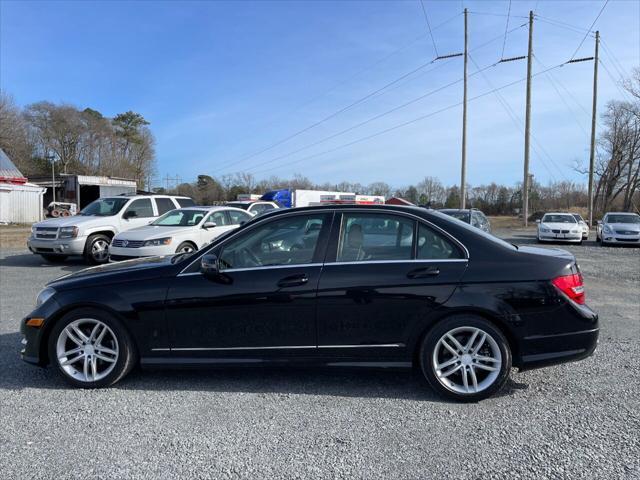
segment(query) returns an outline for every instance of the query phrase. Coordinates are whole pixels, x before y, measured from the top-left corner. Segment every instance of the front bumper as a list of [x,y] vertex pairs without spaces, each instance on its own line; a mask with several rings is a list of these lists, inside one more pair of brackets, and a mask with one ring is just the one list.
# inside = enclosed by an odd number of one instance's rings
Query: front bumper
[[636,245],[640,245],[640,235],[622,235],[615,233],[604,233],[604,231],[601,235],[601,239],[603,244],[617,244]]
[[[20,321],[20,332],[23,336],[22,341],[21,357],[23,361],[32,364],[42,366],[46,365],[48,362],[46,338],[51,329],[57,313],[59,312],[60,306],[52,297],[43,304]],[[45,323],[40,327],[35,327],[27,326],[26,323],[30,318],[43,318]]]
[[71,255],[83,255],[86,241],[86,237],[80,237],[68,239],[44,240],[31,237],[27,240],[27,245],[30,251],[36,254],[48,254]]
[[564,234],[548,233],[538,232],[538,238],[540,241],[559,242],[581,242],[583,238],[582,232]]
[[165,246],[141,247],[139,248],[109,247],[110,260],[116,261],[132,259],[143,257],[161,256],[168,255],[173,255],[175,247],[174,245],[169,245]]

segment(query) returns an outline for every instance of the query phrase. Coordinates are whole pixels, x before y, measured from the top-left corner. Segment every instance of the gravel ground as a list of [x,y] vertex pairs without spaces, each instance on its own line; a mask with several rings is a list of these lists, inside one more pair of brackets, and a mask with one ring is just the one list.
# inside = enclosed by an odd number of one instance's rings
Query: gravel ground
[[[640,361],[640,249],[598,247],[589,241],[582,246],[565,246],[577,256],[586,278],[588,303],[601,314],[601,343],[594,356],[582,362],[522,373],[513,372],[511,383],[497,396],[477,404],[457,404],[440,401],[415,372],[340,372],[268,370],[135,372],[114,388],[87,392],[68,388],[52,369],[40,369],[20,362],[18,320],[31,309],[35,296],[46,281],[83,266],[75,260],[59,267],[45,264],[24,250],[0,249],[0,477],[10,479],[41,478],[308,478],[591,478],[595,479],[640,478]],[[533,235],[530,230],[497,232],[517,243],[532,243]]]

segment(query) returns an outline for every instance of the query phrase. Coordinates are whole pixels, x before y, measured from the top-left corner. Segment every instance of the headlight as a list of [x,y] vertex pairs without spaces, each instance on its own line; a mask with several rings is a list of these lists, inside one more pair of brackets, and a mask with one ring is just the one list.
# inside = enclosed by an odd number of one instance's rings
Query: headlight
[[77,226],[73,226],[69,227],[63,227],[60,229],[58,238],[75,238],[78,236],[79,230]]
[[549,233],[550,231],[549,229],[545,228],[540,228],[540,231],[543,233]]
[[37,295],[36,302],[36,306],[38,307],[45,303],[49,298],[55,294],[55,290],[53,288],[47,287],[40,291],[41,292]]
[[604,232],[608,233],[612,233],[612,231],[610,227],[608,226],[610,225],[604,225],[603,230]]
[[37,227],[34,224],[33,226],[32,224],[31,229],[32,234],[34,234],[36,230]]
[[166,238],[162,238],[150,240],[144,242],[143,246],[147,247],[148,246],[160,246],[167,245],[171,244],[172,238],[170,237],[164,237]]

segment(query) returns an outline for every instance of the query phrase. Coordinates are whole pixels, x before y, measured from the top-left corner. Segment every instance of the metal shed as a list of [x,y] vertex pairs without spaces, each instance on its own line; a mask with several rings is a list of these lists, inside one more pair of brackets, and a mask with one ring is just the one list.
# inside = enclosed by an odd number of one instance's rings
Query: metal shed
[[28,183],[27,180],[17,168],[2,149],[0,149],[0,223],[33,223],[43,219],[42,200],[45,189],[33,184]]

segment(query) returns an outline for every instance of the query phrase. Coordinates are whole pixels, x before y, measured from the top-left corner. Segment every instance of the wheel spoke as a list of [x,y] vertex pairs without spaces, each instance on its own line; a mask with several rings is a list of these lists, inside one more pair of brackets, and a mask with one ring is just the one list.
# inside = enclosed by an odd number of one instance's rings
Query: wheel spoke
[[85,381],[89,381],[90,380],[89,373],[89,360],[87,356],[84,356],[83,368],[83,372],[85,380]]
[[483,356],[479,355],[475,355],[474,358],[479,361],[482,361],[495,363],[499,363],[499,360],[495,358],[491,357]]
[[485,341],[487,337],[487,334],[483,332],[479,342],[476,345],[471,351],[472,354],[475,354],[481,348]]
[[60,361],[60,365],[63,366],[71,365],[72,364],[83,358],[85,356],[82,354],[80,354],[73,358],[67,358],[66,360],[62,361]]
[[457,371],[462,368],[462,365],[458,365],[454,367],[446,372],[441,373],[440,377],[445,378],[449,376]]
[[74,325],[71,327],[76,336],[83,342],[87,342],[89,339],[82,331],[77,325]]
[[468,369],[464,368],[462,370],[462,377],[464,388],[467,392],[469,391],[468,378],[467,374],[467,370]]
[[475,367],[478,368],[491,372],[498,370],[497,368],[479,363],[477,363],[476,362]]
[[478,383],[476,374],[473,366],[472,364],[469,368],[469,370],[472,381],[474,391],[477,392],[478,390]]
[[81,346],[80,346],[64,352],[57,358],[63,359],[61,358],[67,358],[72,355],[81,351],[82,351],[83,347]]
[[91,356],[90,358],[89,356],[90,367],[91,365],[91,370],[92,380],[95,380],[97,376],[97,361],[95,357],[96,356]]
[[116,358],[106,356],[96,352],[94,355],[97,358],[106,362],[110,363],[114,363],[116,360]]
[[468,341],[465,346],[465,350],[468,351],[470,351],[473,344],[479,333],[479,330],[475,330],[474,332]]
[[78,338],[71,328],[67,327],[66,329],[65,327],[65,332],[68,338],[74,343],[80,346],[84,344],[81,338]]
[[97,323],[92,330],[90,335],[89,337],[89,341],[92,341],[96,339],[100,330],[100,328],[103,326],[99,323]]
[[442,363],[437,365],[436,369],[439,370],[441,370],[447,367],[456,363],[459,359],[458,355],[457,357],[456,355],[455,357]]
[[458,340],[452,335],[448,333],[446,336],[455,346],[458,350],[460,352],[461,352],[465,349],[464,348]]
[[113,355],[117,355],[117,351],[114,350],[100,345],[95,345],[94,347],[96,351],[100,353]]
[[452,346],[447,342],[445,338],[444,338],[440,340],[442,344],[452,355],[457,356],[458,356],[459,352]]

